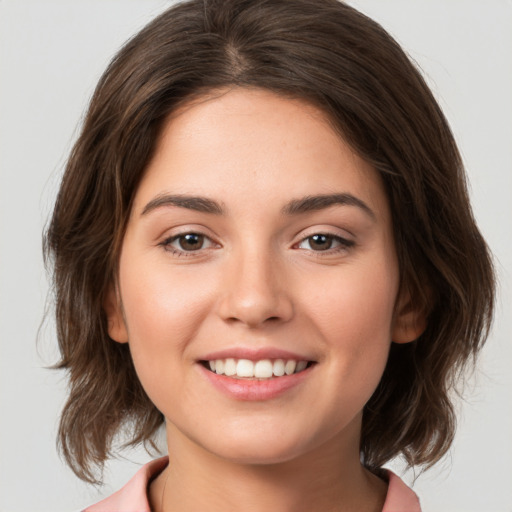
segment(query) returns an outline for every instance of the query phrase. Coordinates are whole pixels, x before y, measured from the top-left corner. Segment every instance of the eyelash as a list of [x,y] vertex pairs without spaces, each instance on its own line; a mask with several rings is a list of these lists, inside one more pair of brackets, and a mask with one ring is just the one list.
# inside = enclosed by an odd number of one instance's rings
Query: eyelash
[[[192,231],[174,235],[164,240],[158,245],[162,246],[165,250],[178,257],[192,257],[197,255],[204,250],[210,249],[216,245],[208,236],[201,233]],[[317,232],[303,238],[296,244],[292,248],[307,250],[320,257],[323,255],[333,255],[347,250],[355,246],[355,242],[330,233]],[[208,241],[209,247],[201,247],[198,249],[188,251],[182,248],[180,249],[172,246],[173,242],[178,242],[186,237],[191,235],[201,237],[204,241]],[[313,237],[325,237],[329,242],[340,244],[335,247],[329,247],[324,250],[315,250],[311,248],[307,249],[299,246],[308,241],[310,245]]]
[[316,250],[310,249],[317,256],[337,254],[337,253],[345,251],[351,248],[355,245],[355,242],[334,234],[321,232],[317,232],[312,234],[305,237],[297,244],[296,243],[294,247],[301,249],[300,245],[307,241],[309,241],[310,248],[311,240],[315,237],[324,237],[332,243],[340,244],[336,247],[330,247],[324,250]]
[[197,237],[201,237],[204,241],[208,241],[212,247],[216,244],[208,236],[203,234],[199,232],[190,231],[174,235],[162,241],[159,245],[163,247],[167,251],[175,256],[182,257],[189,257],[193,256],[202,251],[205,247],[200,247],[199,249],[187,251],[187,250],[175,248],[170,244],[191,235],[193,235]]

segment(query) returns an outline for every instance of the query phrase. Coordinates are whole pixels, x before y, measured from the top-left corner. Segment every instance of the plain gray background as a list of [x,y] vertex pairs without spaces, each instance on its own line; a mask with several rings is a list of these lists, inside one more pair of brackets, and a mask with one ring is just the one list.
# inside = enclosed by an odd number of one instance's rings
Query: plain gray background
[[[57,360],[56,343],[51,320],[42,330],[37,349],[36,338],[43,315],[48,286],[41,257],[41,232],[49,216],[64,163],[76,135],[81,115],[104,67],[124,41],[170,3],[159,0],[68,0],[54,1],[0,0],[0,449],[0,512],[74,511],[98,500],[123,484],[149,456],[142,451],[127,453],[107,466],[105,487],[99,491],[80,482],[56,455],[55,438],[59,411],[66,396],[65,374],[43,368]],[[467,166],[476,217],[496,257],[501,287],[494,330],[481,358],[479,369],[466,388],[466,400],[460,404],[460,424],[454,447],[442,463],[417,478],[413,488],[421,495],[424,512],[512,512],[512,238],[512,2],[508,0],[356,0],[351,3],[381,23],[394,35],[423,70],[451,124]],[[399,460],[389,466],[401,474]],[[407,473],[404,478],[411,484],[415,475]]]

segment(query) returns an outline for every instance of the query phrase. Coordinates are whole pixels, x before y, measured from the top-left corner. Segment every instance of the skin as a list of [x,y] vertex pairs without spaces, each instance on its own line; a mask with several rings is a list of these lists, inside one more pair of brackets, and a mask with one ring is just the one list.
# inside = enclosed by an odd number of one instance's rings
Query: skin
[[[170,464],[150,485],[149,497],[153,510],[341,511],[381,511],[387,485],[360,465],[359,446],[362,411],[383,374],[391,341],[408,342],[420,335],[422,322],[405,297],[398,297],[399,275],[388,202],[379,175],[333,131],[322,112],[302,101],[287,99],[264,90],[234,89],[206,97],[181,109],[168,120],[137,192],[120,254],[118,287],[111,290],[105,304],[111,337],[119,343],[129,343],[137,373],[149,397],[165,416]],[[212,351],[233,348],[276,348],[291,351],[316,362],[304,379],[290,389],[268,400],[237,400],[211,385],[199,360]],[[349,194],[362,204],[334,204],[314,211],[284,212],[290,202],[310,195]],[[216,201],[224,213],[209,213],[171,204],[161,197],[171,194],[199,196]],[[190,249],[182,235],[189,233],[203,234],[203,241]],[[329,235],[324,244],[315,244],[314,234]]]

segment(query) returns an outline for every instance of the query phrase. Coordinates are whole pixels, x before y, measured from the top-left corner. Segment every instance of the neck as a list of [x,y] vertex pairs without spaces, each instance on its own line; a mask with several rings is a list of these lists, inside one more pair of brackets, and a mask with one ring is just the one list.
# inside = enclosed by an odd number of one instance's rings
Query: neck
[[153,512],[183,512],[193,510],[208,510],[209,512],[243,510],[247,512],[291,512],[314,511],[381,512],[386,492],[386,484],[361,466],[358,450],[344,449],[343,442],[334,440],[310,452],[287,461],[271,464],[243,464],[222,458],[203,449],[174,431],[170,436],[168,431],[168,441],[170,457],[169,466],[150,484],[149,496]]

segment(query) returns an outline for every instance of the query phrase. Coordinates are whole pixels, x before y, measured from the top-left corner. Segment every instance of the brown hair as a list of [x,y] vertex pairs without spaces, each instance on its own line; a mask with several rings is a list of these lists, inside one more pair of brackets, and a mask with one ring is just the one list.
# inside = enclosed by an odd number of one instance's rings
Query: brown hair
[[361,445],[363,464],[374,470],[401,453],[409,465],[432,465],[447,451],[453,439],[455,424],[451,393],[457,377],[478,352],[487,335],[492,316],[494,292],[494,275],[489,251],[474,222],[468,198],[461,159],[446,120],[426,84],[399,46],[378,24],[338,0],[191,0],[169,8],[129,41],[114,58],[96,88],[79,137],[70,156],[45,241],[46,256],[53,262],[58,338],[62,357],[57,367],[69,371],[70,393],[61,418],[58,441],[66,460],[80,478],[95,483],[94,466],[103,467],[117,433],[123,429],[130,445],[150,441],[164,419],[141,388],[127,346],[110,340],[102,304],[107,289],[115,279],[118,255],[133,197],[154,148],[163,122],[169,114],[193,97],[227,86],[263,88],[282,95],[303,99],[325,111],[343,138],[382,175],[389,198],[403,289],[407,289],[417,307],[428,313],[428,327],[416,342],[392,345],[383,378],[364,410]]

